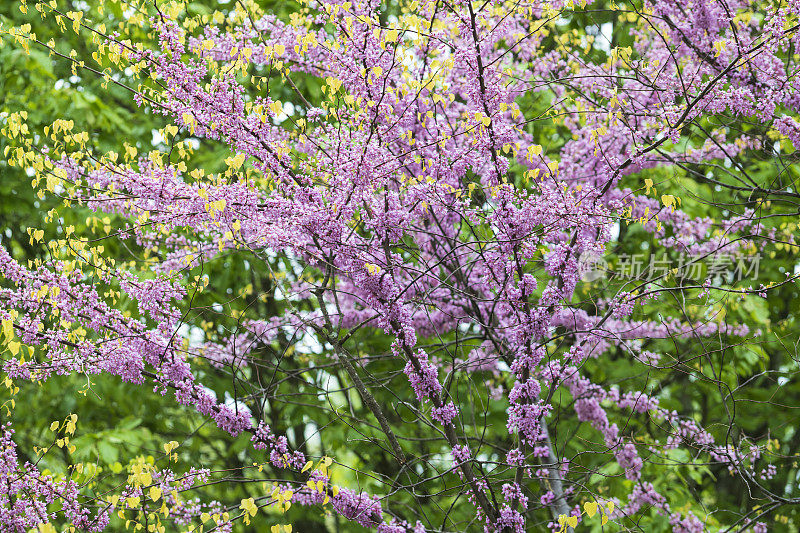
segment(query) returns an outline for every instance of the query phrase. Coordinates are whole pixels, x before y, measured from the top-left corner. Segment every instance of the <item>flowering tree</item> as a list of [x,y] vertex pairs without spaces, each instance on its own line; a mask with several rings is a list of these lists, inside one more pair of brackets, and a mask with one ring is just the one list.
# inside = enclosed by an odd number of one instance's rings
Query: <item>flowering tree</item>
[[[247,436],[227,465],[183,464],[180,447],[193,435],[179,435],[117,469],[75,460],[65,472],[48,472],[38,464],[54,453],[77,454],[78,414],[54,421],[29,460],[20,459],[11,423],[4,425],[0,466],[0,522],[6,530],[246,531],[248,527],[364,527],[384,532],[557,530],[765,531],[767,517],[800,502],[793,483],[798,440],[782,419],[798,403],[796,388],[781,389],[797,372],[791,307],[771,310],[769,295],[794,296],[797,200],[793,146],[800,141],[798,60],[800,4],[730,1],[593,3],[485,1],[306,1],[283,17],[244,0],[209,14],[178,2],[129,2],[102,22],[103,11],[63,11],[57,1],[21,5],[22,12],[49,20],[52,31],[84,35],[83,56],[22,25],[5,29],[6,40],[26,50],[43,49],[71,64],[74,76],[95,76],[126,91],[143,113],[164,119],[152,152],[121,140],[117,151],[102,151],[65,116],[34,132],[24,109],[2,116],[8,164],[26,169],[39,196],[60,201],[28,235],[45,255],[26,264],[0,246],[5,416],[23,408],[24,389],[69,373],[87,377],[86,393],[103,374],[137,386],[141,395],[163,395],[216,424],[222,448]],[[207,500],[202,488],[222,483],[244,489],[246,498]],[[749,495],[731,506],[704,491],[709,485]],[[764,428],[747,426],[748,410],[774,409]],[[222,162],[203,155],[220,144],[229,152]],[[649,268],[624,273],[644,251]],[[76,228],[77,213],[91,219]]]

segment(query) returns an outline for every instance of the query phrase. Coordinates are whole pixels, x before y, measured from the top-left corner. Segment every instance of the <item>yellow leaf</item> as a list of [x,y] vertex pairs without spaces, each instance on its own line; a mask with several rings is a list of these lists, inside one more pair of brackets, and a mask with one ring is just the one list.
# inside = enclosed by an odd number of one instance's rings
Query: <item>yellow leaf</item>
[[240,509],[241,509],[251,516],[255,516],[257,512],[258,508],[255,503],[253,498],[249,498],[241,500]]
[[20,343],[16,341],[13,341],[8,344],[8,350],[13,354],[11,355],[15,355],[19,352],[20,344]]
[[149,494],[150,498],[154,501],[156,501],[161,497],[162,493],[162,489],[154,486],[149,489]]
[[596,502],[588,502],[584,504],[584,509],[590,518],[594,516],[597,513],[598,505]]
[[542,147],[539,145],[532,145],[528,147],[527,153],[527,157],[529,161],[532,161],[534,157],[537,157],[541,155],[542,151]]
[[567,525],[573,528],[577,527],[578,521],[577,517],[573,516],[569,516],[566,521]]

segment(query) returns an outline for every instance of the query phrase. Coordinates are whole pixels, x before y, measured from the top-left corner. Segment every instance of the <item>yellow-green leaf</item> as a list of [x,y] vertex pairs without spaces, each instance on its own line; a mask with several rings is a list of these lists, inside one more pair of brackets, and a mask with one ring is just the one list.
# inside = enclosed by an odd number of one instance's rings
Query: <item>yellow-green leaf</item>
[[598,506],[597,502],[586,502],[584,505],[584,509],[590,518],[594,516],[597,512]]

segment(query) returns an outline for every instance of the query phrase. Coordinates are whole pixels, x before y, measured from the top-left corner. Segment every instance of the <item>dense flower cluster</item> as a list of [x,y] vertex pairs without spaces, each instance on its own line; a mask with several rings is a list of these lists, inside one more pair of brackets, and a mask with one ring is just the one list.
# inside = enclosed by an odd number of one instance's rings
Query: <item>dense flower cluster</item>
[[[660,407],[658,398],[641,391],[602,387],[585,368],[620,346],[631,352],[631,366],[657,367],[662,355],[643,348],[643,341],[675,337],[748,336],[748,326],[671,315],[656,321],[633,317],[649,296],[630,286],[588,307],[577,302],[581,253],[603,256],[613,239],[614,220],[636,221],[661,246],[698,254],[715,252],[731,255],[752,245],[754,237],[768,232],[750,212],[727,220],[721,230],[711,219],[688,216],[672,195],[654,196],[619,186],[623,179],[643,170],[737,156],[757,145],[746,133],[735,139],[711,136],[704,147],[679,148],[682,128],[710,112],[757,118],[797,143],[800,127],[787,113],[800,112],[800,78],[789,74],[783,51],[800,41],[783,23],[800,12],[797,2],[782,3],[763,20],[732,18],[731,13],[756,9],[758,2],[732,2],[656,0],[644,3],[646,23],[633,28],[633,49],[608,51],[608,61],[576,60],[543,47],[542,21],[554,16],[567,2],[537,2],[519,10],[499,1],[477,12],[471,2],[420,2],[387,25],[379,21],[380,2],[317,1],[303,24],[272,16],[232,18],[226,29],[212,24],[191,30],[163,13],[149,20],[158,37],[158,48],[131,47],[109,35],[107,45],[159,81],[160,90],[141,90],[134,99],[193,137],[226,143],[232,154],[227,175],[207,176],[150,155],[126,162],[42,151],[41,163],[64,187],[66,200],[126,220],[117,237],[131,245],[162,250],[144,277],[102,258],[102,252],[85,245],[75,253],[25,268],[0,246],[0,318],[24,345],[36,347],[36,357],[6,357],[2,369],[10,378],[41,381],[57,373],[107,373],[136,384],[147,384],[204,414],[229,434],[253,433],[251,454],[266,450],[273,468],[292,470],[300,481],[282,488],[283,502],[330,506],[345,519],[386,532],[424,531],[424,526],[384,513],[379,496],[344,488],[329,494],[327,475],[305,467],[308,458],[238,403],[221,403],[199,382],[194,362],[203,357],[216,368],[247,368],[250,351],[273,340],[281,329],[324,336],[334,363],[353,366],[339,330],[368,327],[386,333],[419,408],[435,420],[443,447],[486,531],[526,531],[529,510],[538,502],[556,517],[574,516],[567,479],[571,466],[552,445],[556,390],[569,392],[571,414],[599,434],[606,453],[630,482],[630,494],[617,496],[612,519],[634,515],[646,506],[667,515],[674,532],[703,531],[703,522],[691,512],[677,512],[644,476],[645,454],[685,447],[746,476],[773,477],[775,470],[719,443],[696,422]],[[286,292],[318,303],[315,310],[289,308],[284,316],[244,321],[242,330],[221,342],[184,343],[185,272],[234,249],[262,256],[276,252],[323,272],[319,279],[287,280]],[[10,429],[4,429],[0,525],[21,531],[51,520],[45,505],[58,498],[68,503],[62,513],[76,527],[100,532],[108,521],[105,515],[90,519],[72,484],[39,475],[30,465],[17,467]],[[460,428],[464,400],[450,395],[449,375],[457,373],[493,375],[496,397],[506,403],[507,443],[498,461],[470,446],[472,436]],[[287,76],[297,73],[323,78],[330,101],[309,103],[287,129],[284,105],[268,96],[251,97],[238,71],[277,63]],[[548,92],[570,138],[556,151],[544,149],[528,129],[519,96]],[[445,362],[421,340],[454,333],[475,335],[482,343],[462,359]],[[659,422],[664,441],[639,443],[624,427],[631,416]],[[134,315],[115,308],[104,291],[111,289],[135,303]],[[184,502],[176,513],[184,524],[207,504]],[[573,90],[544,81],[573,78]],[[133,489],[122,498],[139,498],[142,489]]]

